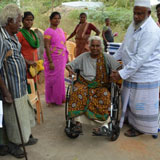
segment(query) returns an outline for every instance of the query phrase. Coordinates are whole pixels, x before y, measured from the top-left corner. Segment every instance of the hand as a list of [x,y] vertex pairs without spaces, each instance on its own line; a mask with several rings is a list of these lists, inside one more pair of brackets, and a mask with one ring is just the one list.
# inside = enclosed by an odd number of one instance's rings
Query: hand
[[13,100],[11,95],[9,91],[7,89],[3,94],[4,103],[5,102],[10,104],[13,103]]
[[112,71],[111,76],[110,74],[111,81],[115,82],[116,81],[120,80],[121,78],[118,71]]
[[37,63],[36,65],[36,62],[32,61],[27,61],[27,64],[30,66],[36,67]]
[[118,36],[118,32],[115,32],[113,35],[114,37],[117,36]]
[[50,70],[54,70],[54,65],[51,61],[49,64],[49,68]]

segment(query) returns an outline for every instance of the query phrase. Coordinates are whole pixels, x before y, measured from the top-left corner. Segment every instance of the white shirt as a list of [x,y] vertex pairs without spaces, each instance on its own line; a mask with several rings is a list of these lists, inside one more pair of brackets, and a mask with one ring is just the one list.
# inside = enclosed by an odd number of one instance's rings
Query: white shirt
[[142,24],[140,28],[135,31],[134,25],[133,21],[131,24],[128,29],[123,43],[118,51],[112,56],[118,60],[122,59],[123,65],[123,69],[120,70],[119,73],[122,78],[123,79],[132,82],[139,82],[143,83],[148,82],[152,82],[160,80],[160,29],[154,21],[151,16]]

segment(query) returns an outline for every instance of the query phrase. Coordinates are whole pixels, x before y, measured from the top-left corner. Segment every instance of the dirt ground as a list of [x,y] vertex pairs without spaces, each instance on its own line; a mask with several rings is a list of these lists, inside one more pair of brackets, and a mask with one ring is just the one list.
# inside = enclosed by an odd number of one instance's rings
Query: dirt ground
[[[66,136],[64,132],[65,123],[64,112],[64,105],[60,106],[56,106],[48,107],[45,102],[44,91],[44,83],[41,83],[40,89],[41,95],[41,101],[43,109],[44,118],[44,122],[34,128],[33,128],[32,132],[35,137],[39,139],[38,143],[35,145],[26,147],[28,158],[28,160],[160,160],[160,139],[153,139],[151,135],[142,135],[138,137],[133,138],[129,138],[124,136],[124,132],[128,129],[126,125],[122,130],[120,136],[117,141],[113,142],[109,141],[106,137],[98,137],[92,136],[92,130],[93,126],[83,125],[83,129],[84,135],[80,135],[77,139],[71,139]],[[10,155],[6,155],[8,156],[0,157],[0,160],[13,160],[17,159]]]

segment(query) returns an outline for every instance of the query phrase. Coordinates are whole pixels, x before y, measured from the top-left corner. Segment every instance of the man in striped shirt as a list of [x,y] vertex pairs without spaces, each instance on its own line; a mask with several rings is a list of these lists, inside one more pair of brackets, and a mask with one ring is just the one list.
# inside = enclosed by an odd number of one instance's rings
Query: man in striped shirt
[[[21,53],[21,46],[15,34],[17,33],[21,25],[22,13],[20,9],[14,4],[9,4],[1,11],[0,18],[0,69],[1,71],[0,78],[2,78],[4,82],[11,94],[15,103],[17,110],[21,128],[23,137],[24,143],[33,144],[37,143],[37,139],[33,138],[31,134],[31,127],[35,125],[35,120],[34,111],[28,99],[27,94],[26,70],[25,61]],[[19,146],[21,143],[20,136],[18,128],[15,114],[14,110],[13,103],[7,103],[6,104],[4,100],[4,119],[7,133],[8,141],[9,139],[8,148],[8,153],[9,153],[18,158],[24,158],[24,153]]]

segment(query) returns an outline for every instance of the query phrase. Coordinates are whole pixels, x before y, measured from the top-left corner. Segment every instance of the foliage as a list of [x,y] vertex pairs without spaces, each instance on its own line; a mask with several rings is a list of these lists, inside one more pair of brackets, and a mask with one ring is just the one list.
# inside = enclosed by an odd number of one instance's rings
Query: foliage
[[[114,32],[118,32],[119,34],[119,36],[115,37],[115,41],[118,42],[122,42],[127,29],[132,20],[132,14],[133,14],[131,9],[120,8],[112,7],[104,7],[99,9],[93,10],[84,9],[78,10],[74,10],[70,12],[67,18],[70,19],[72,19],[72,26],[70,26],[70,28],[72,27],[74,30],[75,24],[76,21],[76,25],[79,21],[79,15],[82,11],[83,12],[87,13],[88,17],[88,22],[94,23],[99,29],[101,32],[104,25],[104,22],[105,18],[109,17],[111,21],[111,27],[113,31]],[[75,23],[73,24],[73,21]],[[69,26],[67,29],[68,30]]]
[[91,0],[93,1],[102,2],[107,6],[120,7],[129,8],[133,6],[134,0]]
[[0,10],[6,5],[10,3],[16,3],[16,0],[0,0]]
[[[101,31],[104,25],[104,22],[105,18],[109,17],[111,21],[111,27],[114,33],[115,32],[119,32],[119,36],[114,38],[116,42],[120,42],[122,41],[125,34],[126,30],[130,23],[132,19],[132,14],[133,1],[135,0],[91,0],[93,1],[102,2],[105,4],[102,8],[94,10],[84,9],[69,9],[69,11],[64,9],[61,9],[61,7],[55,8],[58,6],[63,2],[73,1],[77,1],[75,0],[21,0],[21,7],[23,11],[31,11],[35,15],[34,26],[40,28],[44,30],[49,26],[49,16],[52,11],[55,10],[54,8],[62,14],[62,17],[60,25],[64,30],[66,32],[69,34],[73,31],[76,25],[79,21],[79,14],[82,12],[86,12],[88,15],[88,21],[91,22],[96,25],[97,28]],[[9,3],[16,3],[16,0],[0,0],[0,9]],[[155,20],[157,19],[154,12],[152,14]]]
[[95,1],[100,1],[107,5],[108,6],[118,7],[131,8],[133,6],[134,0],[97,0]]
[[90,22],[94,22],[98,24],[104,24],[104,22],[105,18],[109,17],[111,21],[112,24],[110,25],[114,26],[119,25],[121,26],[123,30],[126,30],[131,22],[132,18],[132,11],[127,9],[121,8],[107,7],[109,8],[102,8],[98,10],[74,10],[69,14],[70,18],[75,19],[77,19],[79,16],[80,12],[82,12],[82,11],[87,13],[88,15],[88,21]]
[[118,7],[131,8],[133,6],[134,0],[112,0],[114,1],[113,4],[114,7]]

